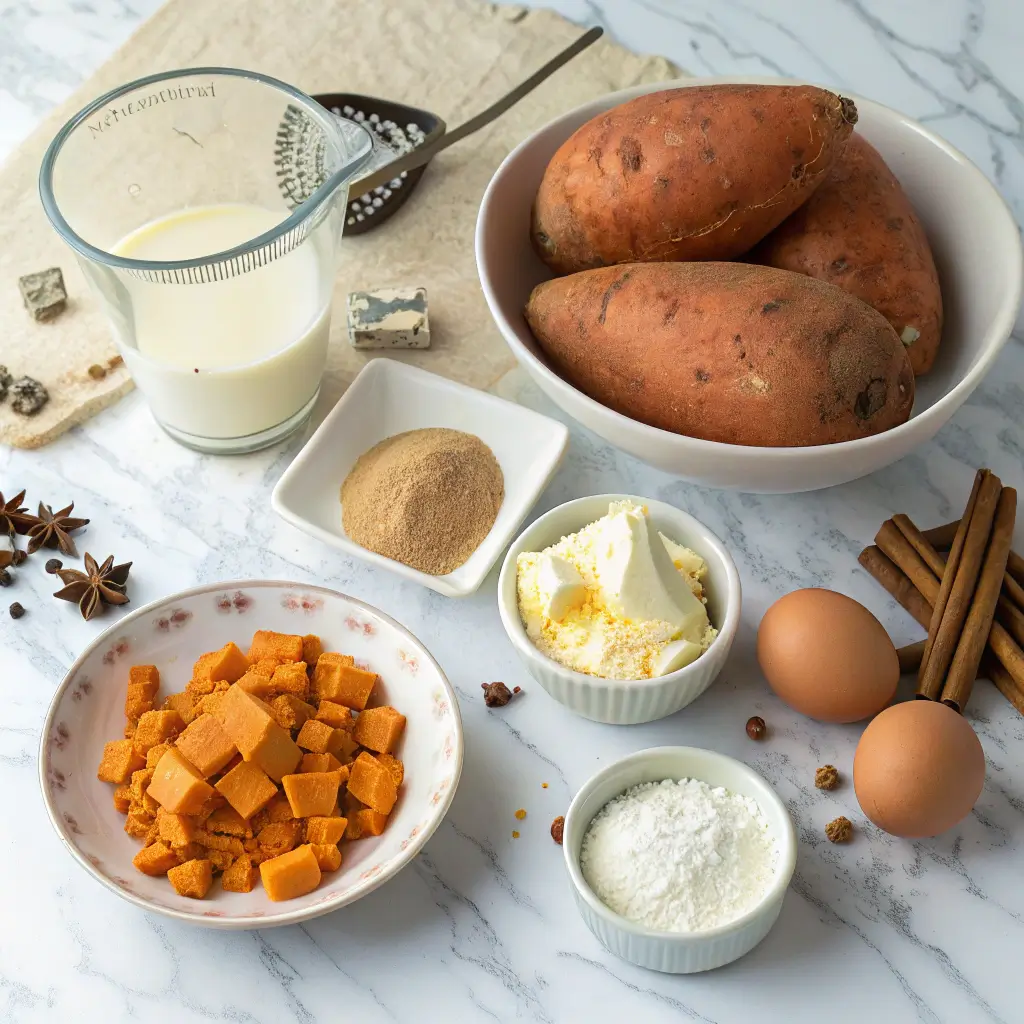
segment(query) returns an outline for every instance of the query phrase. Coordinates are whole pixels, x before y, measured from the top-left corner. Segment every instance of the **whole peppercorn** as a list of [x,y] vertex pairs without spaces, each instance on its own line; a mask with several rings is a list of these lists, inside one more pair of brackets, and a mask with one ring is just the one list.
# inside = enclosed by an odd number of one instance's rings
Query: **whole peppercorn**
[[0,586],[5,587],[10,586],[13,581],[13,577],[7,569],[2,569],[0,572]]
[[841,843],[849,841],[852,837],[853,829],[852,822],[844,816],[841,816],[828,823],[825,827],[825,832],[829,841],[833,843]]
[[500,707],[508,704],[512,697],[512,694],[508,687],[502,682],[493,682],[488,684],[481,684],[484,694],[485,703],[487,707]]
[[564,816],[558,816],[553,821],[550,830],[551,837],[556,844],[562,845],[563,841],[564,825]]
[[25,611],[24,607],[18,602],[13,602],[9,608],[9,613],[12,619],[19,619],[24,615]]
[[834,765],[826,765],[817,769],[815,775],[815,786],[820,789],[831,790],[837,786],[839,781],[839,774]]
[[18,549],[13,552],[12,562],[14,566],[19,566],[25,562],[28,556],[26,551]]
[[746,722],[746,732],[749,737],[754,740],[760,740],[764,738],[767,730],[765,721],[760,716],[753,716]]
[[46,572],[49,574],[54,574],[64,566],[61,560],[56,558],[52,558],[47,560],[44,567]]

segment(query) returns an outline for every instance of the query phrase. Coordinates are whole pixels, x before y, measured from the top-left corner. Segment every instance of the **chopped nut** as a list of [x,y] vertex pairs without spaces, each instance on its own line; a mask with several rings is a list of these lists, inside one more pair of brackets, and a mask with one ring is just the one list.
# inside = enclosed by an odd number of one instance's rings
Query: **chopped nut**
[[12,619],[19,619],[24,615],[25,611],[24,607],[19,602],[15,602],[10,605],[9,612]]
[[564,816],[558,816],[552,822],[550,830],[551,837],[556,844],[562,845],[563,841],[564,823]]
[[844,816],[841,816],[828,823],[825,827],[825,832],[829,841],[833,843],[840,843],[849,841],[852,837],[853,829],[852,822]]
[[746,723],[746,731],[748,736],[754,740],[759,740],[763,739],[766,733],[766,724],[762,718],[758,716],[753,716]]
[[831,790],[837,786],[839,781],[839,774],[836,768],[832,765],[826,765],[817,769],[815,775],[815,786],[820,789]]
[[481,684],[484,694],[484,698],[486,706],[491,707],[499,707],[507,705],[511,699],[512,694],[508,687],[502,682],[494,682],[487,684]]

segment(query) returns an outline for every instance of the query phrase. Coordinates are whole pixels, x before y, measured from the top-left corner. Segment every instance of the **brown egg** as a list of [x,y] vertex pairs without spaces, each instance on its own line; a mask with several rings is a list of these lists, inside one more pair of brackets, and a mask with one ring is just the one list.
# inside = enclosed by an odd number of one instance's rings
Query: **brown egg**
[[941,703],[925,700],[912,700],[887,708],[866,727],[857,748],[854,761],[854,787],[864,814],[880,828],[892,835],[909,838],[932,837],[949,829],[969,813],[983,788],[986,764],[981,744],[970,725],[961,715]]
[[801,713],[815,719],[841,723],[858,721],[877,713],[893,699],[899,678],[899,664],[894,645],[877,619],[864,607],[845,595],[822,589],[805,589],[792,592],[775,602],[762,618],[757,637],[757,658],[771,687],[781,699]]

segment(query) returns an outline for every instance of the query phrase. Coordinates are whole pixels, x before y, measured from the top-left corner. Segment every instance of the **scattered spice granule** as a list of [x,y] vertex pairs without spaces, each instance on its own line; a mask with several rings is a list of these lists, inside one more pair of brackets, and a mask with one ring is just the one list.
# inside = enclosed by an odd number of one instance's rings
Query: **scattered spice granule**
[[88,375],[95,380],[101,380],[105,378],[107,374],[107,368],[104,367],[98,364],[93,364],[88,369]]
[[816,788],[827,790],[832,790],[839,784],[839,774],[834,765],[826,765],[817,769],[815,775],[815,784]]
[[852,838],[853,830],[852,822],[844,816],[841,816],[828,823],[825,827],[825,832],[829,841],[833,843],[840,843],[849,841]]
[[518,831],[514,830],[512,832],[512,838],[516,839],[520,838],[520,834]]
[[546,782],[541,782],[542,788],[546,789],[549,788],[549,784]]
[[558,816],[552,822],[550,830],[551,837],[556,844],[562,845],[563,841],[564,823],[564,816]]
[[484,694],[484,699],[486,707],[499,707],[507,705],[511,699],[512,694],[508,687],[502,682],[494,682],[481,684]]
[[15,602],[10,605],[9,613],[12,619],[19,619],[26,613],[24,608],[19,602]]
[[515,810],[515,818],[520,821],[524,819],[527,815],[527,811],[522,808]]
[[513,694],[519,694],[521,691],[521,687],[516,685],[513,689]]

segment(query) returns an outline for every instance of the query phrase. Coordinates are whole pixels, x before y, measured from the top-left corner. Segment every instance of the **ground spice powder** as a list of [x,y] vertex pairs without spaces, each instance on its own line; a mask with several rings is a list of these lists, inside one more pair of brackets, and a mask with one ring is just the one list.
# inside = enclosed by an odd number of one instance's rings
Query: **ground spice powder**
[[494,523],[504,497],[503,473],[491,449],[473,434],[446,428],[425,428],[391,436],[361,455],[341,487],[343,528],[348,536],[361,546],[432,575],[445,575],[462,565],[485,538]]

